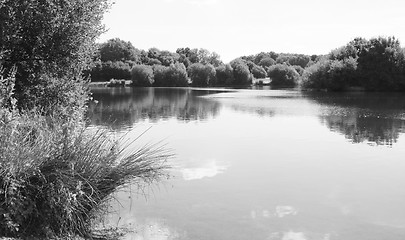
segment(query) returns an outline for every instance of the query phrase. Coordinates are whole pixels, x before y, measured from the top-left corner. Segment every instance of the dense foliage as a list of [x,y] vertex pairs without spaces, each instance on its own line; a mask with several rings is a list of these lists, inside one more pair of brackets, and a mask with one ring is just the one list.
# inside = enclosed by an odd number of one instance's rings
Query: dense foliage
[[234,80],[233,84],[236,85],[250,85],[252,82],[252,77],[248,66],[245,61],[244,61],[241,59],[234,59],[230,64],[233,70],[233,76]]
[[205,65],[201,63],[195,63],[191,65],[190,65],[188,69],[188,74],[191,80],[193,86],[198,86],[202,87],[206,86],[215,85],[215,77],[216,73],[215,69],[211,64],[207,64]]
[[221,86],[232,86],[234,81],[233,70],[232,66],[229,64],[224,64],[215,68],[216,74],[216,85]]
[[[107,81],[111,79],[131,79],[130,72],[135,65],[152,66],[154,70],[153,78],[147,86],[166,86],[166,87],[191,85],[196,86],[244,86],[252,84],[254,79],[270,78],[271,85],[290,87],[300,84],[305,88],[339,91],[355,88],[371,91],[405,91],[405,63],[404,50],[400,46],[399,41],[392,37],[386,38],[380,37],[367,40],[360,38],[355,39],[345,46],[335,50],[325,56],[267,52],[262,52],[255,55],[243,56],[232,61],[228,64],[222,64],[218,54],[212,53],[205,49],[178,48],[176,52],[162,51],[156,48],[152,48],[147,51],[135,49],[131,43],[116,39],[110,40],[100,45],[99,61],[95,63],[92,72],[92,80]],[[176,71],[182,72],[179,76],[174,76]],[[146,84],[133,83],[134,86]],[[179,77],[183,80],[175,80]],[[187,70],[182,69],[179,64]]]
[[[82,79],[82,71],[87,68],[92,59],[91,53],[95,46],[94,39],[104,30],[101,21],[104,12],[108,7],[108,0],[68,1],[56,1],[34,0],[30,1],[14,0],[5,0],[0,2],[0,52],[2,67],[7,70],[16,67],[16,87],[15,97],[20,108],[36,108],[46,112],[56,111],[56,108],[65,108],[75,109],[83,107],[86,99],[84,91],[85,83]],[[68,95],[70,92],[83,92],[79,94]],[[74,115],[71,111],[66,117]]]
[[268,70],[268,76],[272,79],[271,84],[272,86],[283,87],[293,87],[297,85],[299,80],[299,75],[295,69],[294,67],[286,65],[287,64],[278,64],[271,66]]
[[368,40],[360,38],[354,39],[345,46],[333,51],[313,65],[306,69],[303,79],[303,87],[308,88],[334,90],[346,90],[354,87],[364,89],[368,91],[405,91],[405,51],[401,48],[398,40],[392,37],[385,38],[379,37]]
[[151,66],[145,65],[136,65],[132,68],[131,72],[132,80],[132,85],[135,86],[152,86],[152,85],[154,82],[154,76],[153,69]]
[[177,64],[173,64],[168,67],[160,65],[154,65],[153,69],[154,73],[154,85],[152,86],[163,87],[177,87],[188,86],[188,82],[187,73],[185,66],[181,63],[175,63]]

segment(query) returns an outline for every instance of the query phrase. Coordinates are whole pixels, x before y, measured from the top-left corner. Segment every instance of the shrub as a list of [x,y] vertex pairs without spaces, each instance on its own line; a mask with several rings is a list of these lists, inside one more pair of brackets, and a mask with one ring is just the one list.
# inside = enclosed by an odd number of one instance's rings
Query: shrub
[[185,67],[184,64],[180,63],[175,63],[177,64],[173,64],[169,67],[167,67],[160,65],[156,65],[153,67],[154,73],[154,86],[161,87],[175,87],[186,86],[188,85],[187,72]]
[[108,81],[111,79],[121,79],[130,80],[131,78],[131,68],[129,64],[129,63],[124,62],[120,61],[110,62],[112,61],[108,61],[106,62],[97,62],[94,67],[90,72],[92,81]]
[[153,70],[151,66],[145,65],[136,65],[132,68],[131,72],[132,86],[151,86],[154,82]]
[[84,237],[90,237],[92,233],[92,221],[102,214],[108,209],[103,208],[110,199],[113,192],[129,183],[137,184],[140,188],[144,182],[148,184],[165,176],[165,161],[170,155],[159,147],[147,146],[126,154],[118,146],[116,141],[111,141],[111,137],[105,132],[96,132],[82,131],[75,135],[66,134],[66,127],[60,119],[52,117],[46,117],[33,113],[16,114],[6,117],[3,110],[1,118],[8,121],[0,121],[0,236],[15,237],[36,237],[40,238],[63,237],[78,235]]
[[339,91],[346,90],[350,87],[359,86],[357,75],[356,76],[357,63],[356,59],[350,57],[346,59],[342,60],[330,60],[324,59],[309,67],[305,71],[303,75],[303,79],[302,84],[304,88],[320,89],[324,89],[334,91]]
[[263,67],[255,65],[254,65],[251,70],[252,73],[255,78],[265,78],[266,76],[266,72]]
[[273,86],[288,87],[293,87],[297,85],[299,79],[299,75],[295,69],[294,67],[286,65],[287,64],[278,64],[271,66],[268,70],[268,76],[269,76],[271,80],[270,84]]
[[264,57],[266,58],[262,58],[259,62],[258,65],[262,66],[263,67],[269,67],[277,63],[276,62],[276,61],[270,57]]
[[233,71],[234,81],[233,83],[236,85],[248,85],[252,83],[252,77],[248,67],[246,63],[241,59],[235,59],[230,63],[232,67]]
[[191,80],[193,86],[197,86],[204,87],[212,85],[215,85],[215,73],[216,75],[215,69],[212,65],[208,64],[205,65],[200,63],[195,63],[190,66],[188,70],[188,74]]
[[228,85],[232,85],[234,81],[233,72],[233,70],[230,64],[225,64],[227,65],[221,65],[215,68],[216,72],[216,85],[223,86]]

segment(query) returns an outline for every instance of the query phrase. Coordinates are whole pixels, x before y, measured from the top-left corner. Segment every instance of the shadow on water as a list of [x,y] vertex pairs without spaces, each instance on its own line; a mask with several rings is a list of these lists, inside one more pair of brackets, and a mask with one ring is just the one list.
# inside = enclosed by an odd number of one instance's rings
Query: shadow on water
[[405,96],[400,93],[367,93],[361,92],[359,93],[305,93],[305,97],[309,98],[321,106],[321,111],[319,116],[322,123],[326,125],[331,131],[339,132],[354,143],[366,142],[371,145],[391,145],[398,140],[400,133],[405,132]]
[[87,115],[90,125],[100,125],[118,129],[130,126],[139,121],[146,120],[153,122],[174,118],[183,121],[202,121],[206,119],[217,115],[220,107],[220,103],[197,97],[213,92],[206,90],[197,90],[182,88],[174,88],[170,89],[162,88],[92,88],[94,102],[90,103]]

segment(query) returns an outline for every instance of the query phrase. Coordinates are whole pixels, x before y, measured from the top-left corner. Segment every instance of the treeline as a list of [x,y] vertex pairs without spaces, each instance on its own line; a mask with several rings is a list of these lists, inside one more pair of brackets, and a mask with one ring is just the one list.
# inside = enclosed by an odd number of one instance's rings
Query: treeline
[[269,52],[262,52],[258,54],[240,57],[226,64],[220,60],[220,56],[205,49],[178,48],[176,52],[162,51],[156,48],[152,48],[147,51],[136,49],[131,43],[118,39],[112,39],[99,45],[99,50],[91,74],[92,81],[108,81],[112,79],[119,79],[132,80],[132,86],[158,86],[162,87],[197,86],[201,87],[216,86],[247,86],[253,83],[260,84],[265,77],[270,77],[270,85],[278,87],[300,87],[304,89],[310,89],[334,91],[343,91],[353,89],[359,89],[369,91],[405,91],[405,51],[400,45],[399,41],[393,37],[379,37],[368,40],[361,38],[357,38],[340,48],[333,50],[329,54],[321,56],[315,55],[292,54]]
[[380,37],[368,40],[361,38],[357,38],[347,44],[347,45],[332,51],[328,55],[324,56],[315,64],[307,68],[303,75],[302,84],[303,88],[324,89],[332,91],[343,91],[352,88],[358,88],[370,91],[405,91],[405,50],[400,46],[400,42],[393,37],[384,38]]
[[163,86],[167,87],[192,86],[206,87],[209,86],[244,86],[251,85],[255,79],[261,79],[269,77],[273,80],[271,85],[284,86],[295,86],[298,82],[306,67],[311,64],[318,58],[316,55],[310,56],[299,54],[280,54],[273,52],[267,53],[263,52],[255,55],[245,56],[236,59],[227,64],[223,63],[217,53],[202,49],[178,48],[176,52],[162,51],[156,48],[152,48],[147,51],[136,49],[131,43],[118,39],[112,39],[99,45],[99,50],[93,67],[90,73],[92,81],[108,81],[112,79],[119,79],[132,80],[132,86]]

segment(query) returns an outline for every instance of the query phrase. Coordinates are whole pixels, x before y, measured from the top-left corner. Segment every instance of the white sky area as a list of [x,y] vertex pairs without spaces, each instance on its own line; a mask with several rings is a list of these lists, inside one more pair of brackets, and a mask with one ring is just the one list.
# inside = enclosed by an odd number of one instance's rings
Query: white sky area
[[272,51],[280,53],[325,54],[336,48],[344,45],[356,37],[368,38],[382,36],[394,36],[400,40],[403,47],[405,40],[405,0],[386,0],[382,1],[362,0],[254,0],[115,0],[115,3],[104,18],[104,23],[109,31],[100,37],[99,42],[104,42],[109,39],[116,38],[131,42],[136,48],[146,50],[153,47],[174,52],[179,47],[202,48],[219,54],[224,62],[228,62],[240,56]]

